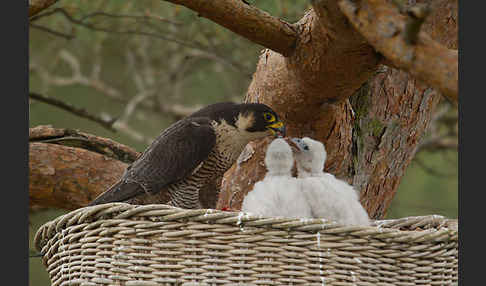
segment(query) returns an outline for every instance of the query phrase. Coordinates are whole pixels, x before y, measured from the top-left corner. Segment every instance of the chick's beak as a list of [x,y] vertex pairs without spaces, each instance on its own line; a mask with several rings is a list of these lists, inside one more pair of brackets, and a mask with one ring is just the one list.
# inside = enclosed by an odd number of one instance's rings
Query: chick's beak
[[294,140],[294,138],[286,137],[285,140],[294,152],[300,152],[300,149],[298,145]]
[[291,138],[290,141],[294,144],[290,144],[291,148],[298,152],[302,152],[303,150],[303,144],[301,139],[299,138]]
[[267,126],[268,129],[272,131],[273,135],[285,137],[286,135],[286,129],[284,123],[281,121],[277,121]]

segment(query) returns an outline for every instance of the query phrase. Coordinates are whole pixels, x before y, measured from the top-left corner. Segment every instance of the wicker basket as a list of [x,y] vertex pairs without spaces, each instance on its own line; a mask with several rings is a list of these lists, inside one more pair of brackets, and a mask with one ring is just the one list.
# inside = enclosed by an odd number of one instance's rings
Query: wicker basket
[[212,210],[185,210],[164,205],[137,206],[121,203],[113,203],[79,209],[59,217],[41,227],[35,237],[36,248],[41,252],[53,285],[261,285],[450,285],[457,282],[458,260],[458,236],[457,221],[435,215],[391,220],[375,221],[373,227],[345,227],[318,219],[304,220],[284,218],[262,218],[241,213]]

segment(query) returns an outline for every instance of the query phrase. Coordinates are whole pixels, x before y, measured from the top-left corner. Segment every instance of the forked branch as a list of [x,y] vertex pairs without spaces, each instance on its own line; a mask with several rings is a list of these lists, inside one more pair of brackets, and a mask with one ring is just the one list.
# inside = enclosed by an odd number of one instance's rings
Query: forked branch
[[[359,5],[349,0],[341,0],[339,4],[342,11],[353,25],[377,51],[384,55],[396,67],[405,70],[418,79],[437,89],[453,103],[457,104],[458,88],[458,52],[447,48],[433,40],[424,32],[409,29],[413,23],[421,20],[407,17],[399,13],[398,8],[393,7],[384,0],[362,0]],[[412,35],[409,33],[417,33]]]

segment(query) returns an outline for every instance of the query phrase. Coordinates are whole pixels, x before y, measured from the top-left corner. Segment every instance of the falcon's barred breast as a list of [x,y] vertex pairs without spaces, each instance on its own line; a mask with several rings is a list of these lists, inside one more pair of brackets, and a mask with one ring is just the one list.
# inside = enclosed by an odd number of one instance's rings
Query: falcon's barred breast
[[285,134],[285,126],[276,113],[269,107],[263,104],[254,103],[240,104],[224,102],[210,105],[173,124],[163,131],[142,154],[138,159],[128,166],[119,181],[95,199],[90,205],[94,205],[113,202],[125,202],[133,204],[147,204],[164,203],[187,209],[206,207],[201,205],[199,201],[199,190],[224,174],[236,160],[248,142],[268,135]]

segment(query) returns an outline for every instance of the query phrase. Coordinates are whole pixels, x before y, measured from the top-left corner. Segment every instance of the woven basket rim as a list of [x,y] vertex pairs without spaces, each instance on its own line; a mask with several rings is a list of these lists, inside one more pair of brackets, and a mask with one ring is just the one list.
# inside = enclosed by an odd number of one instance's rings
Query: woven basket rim
[[[440,215],[412,216],[395,219],[378,220],[372,221],[372,226],[346,226],[323,219],[307,219],[257,216],[249,213],[226,211],[211,209],[183,209],[163,204],[135,205],[124,203],[109,203],[99,205],[80,208],[60,216],[42,225],[35,234],[34,243],[36,250],[41,251],[47,242],[58,233],[71,226],[84,223],[113,219],[153,220],[159,222],[169,221],[192,222],[244,227],[269,228],[278,231],[298,231],[312,233],[352,235],[362,237],[370,237],[388,242],[425,243],[432,241],[437,242],[458,241],[458,219],[450,219]],[[413,230],[401,230],[405,227]],[[425,229],[415,230],[421,227],[426,227]]]

